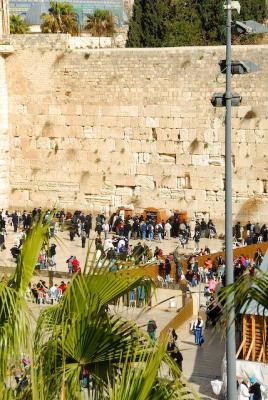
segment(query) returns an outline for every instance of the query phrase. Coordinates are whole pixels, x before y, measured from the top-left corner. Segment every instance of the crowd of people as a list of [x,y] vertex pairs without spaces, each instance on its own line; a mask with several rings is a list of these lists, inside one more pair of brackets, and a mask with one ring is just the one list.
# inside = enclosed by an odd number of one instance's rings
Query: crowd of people
[[268,240],[268,228],[266,224],[265,223],[261,224],[257,222],[255,223],[248,221],[248,223],[244,226],[239,222],[236,223],[233,228],[233,236],[238,245],[240,244],[245,245],[257,244],[259,242],[267,242]]
[[[212,257],[209,247],[199,248],[201,238],[214,238],[218,234],[213,221],[196,220],[193,227],[178,218],[172,218],[158,222],[149,218],[145,220],[143,215],[128,216],[125,220],[119,213],[115,213],[109,218],[100,213],[94,219],[92,214],[75,211],[72,215],[61,210],[55,213],[54,218],[50,220],[49,235],[51,245],[43,246],[38,257],[37,266],[40,270],[47,269],[55,269],[57,264],[57,246],[53,240],[58,231],[67,226],[70,241],[81,240],[81,247],[84,248],[92,230],[96,231],[95,238],[96,260],[98,266],[102,267],[102,262],[109,261],[110,271],[115,271],[121,266],[120,262],[131,260],[136,264],[150,262],[158,263],[158,278],[168,286],[172,282],[180,287],[185,284],[188,291],[202,283],[205,284],[205,295],[207,299],[207,324],[215,325],[221,312],[221,308],[216,295],[219,289],[225,285],[225,261],[222,256]],[[20,251],[32,222],[42,217],[44,222],[48,220],[52,211],[42,212],[41,208],[36,208],[30,212],[15,212],[2,211],[0,215],[0,251],[6,248],[5,240],[8,225],[12,226],[15,236],[14,244],[11,249],[11,253],[15,260],[19,258]],[[36,284],[30,284],[27,294],[29,300],[40,305],[50,305],[59,303],[70,283],[62,281],[58,284],[48,285],[43,279]],[[266,224],[253,223],[249,222],[243,227],[239,221],[233,227],[234,245],[241,246],[268,241],[268,229]],[[264,255],[259,247],[252,259],[243,254],[234,259],[234,276],[236,280],[246,271],[253,275],[262,262]],[[190,239],[194,240],[195,248],[191,255],[181,256],[181,250],[177,248],[169,254],[165,255],[161,245],[164,240],[168,240],[173,237],[178,239],[181,247],[185,247]],[[167,351],[182,371],[183,357],[178,345],[178,337],[174,329],[170,330]],[[259,400],[258,383],[251,378],[251,383],[244,381],[240,384],[238,391],[239,395],[238,399],[251,398],[255,400]],[[194,341],[197,346],[201,346],[204,342],[204,322],[200,316],[192,323],[191,330],[194,335]],[[80,262],[74,254],[66,259],[66,271],[71,279],[72,274],[81,273]],[[157,339],[157,322],[153,319],[148,321],[147,332],[154,343]],[[132,291],[129,295],[129,300],[143,304],[144,296],[143,288],[139,287],[136,291]],[[150,243],[154,240],[159,241],[154,251]],[[19,378],[22,386],[24,385],[24,374]],[[84,383],[89,375],[85,370]],[[175,267],[175,278],[171,273]],[[204,256],[201,263],[199,256]]]
[[67,288],[69,284],[69,282],[65,283],[63,280],[59,285],[55,283],[51,286],[49,287],[44,280],[38,280],[40,281],[36,284],[30,284],[28,289],[27,296],[28,300],[29,300],[37,304],[43,305],[47,304],[50,305],[58,303],[62,297]]

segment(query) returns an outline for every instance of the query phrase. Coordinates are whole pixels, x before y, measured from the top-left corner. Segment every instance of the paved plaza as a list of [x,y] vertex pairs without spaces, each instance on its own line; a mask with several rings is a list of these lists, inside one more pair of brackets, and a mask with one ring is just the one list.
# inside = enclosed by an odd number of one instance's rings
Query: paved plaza
[[[62,232],[58,230],[55,238],[52,238],[50,242],[57,245],[56,252],[57,250],[56,258],[57,262],[56,271],[67,272],[67,266],[66,261],[71,255],[75,255],[80,262],[80,266],[83,267],[86,259],[88,241],[91,246],[91,253],[93,254],[95,250],[95,245],[94,241],[96,237],[96,231],[91,230],[89,239],[86,244],[86,248],[83,249],[81,243],[81,238],[76,236],[74,241],[70,241],[69,232],[65,231]],[[182,254],[191,254],[194,250],[194,243],[191,239],[187,246],[183,249],[179,242],[179,240],[175,238],[171,238],[170,240],[163,240],[161,243],[156,240],[151,241],[146,240],[146,244],[154,251],[156,246],[162,248],[165,255],[173,252],[178,245],[181,253]],[[17,234],[13,232],[13,228],[11,226],[7,226],[6,249],[0,252],[0,266],[15,266],[14,260],[11,255],[10,249],[14,244]],[[206,245],[210,248],[211,252],[215,252],[222,249],[222,240],[218,239],[201,239],[200,242],[199,247],[204,249]],[[131,240],[130,242],[134,247],[140,240]]]

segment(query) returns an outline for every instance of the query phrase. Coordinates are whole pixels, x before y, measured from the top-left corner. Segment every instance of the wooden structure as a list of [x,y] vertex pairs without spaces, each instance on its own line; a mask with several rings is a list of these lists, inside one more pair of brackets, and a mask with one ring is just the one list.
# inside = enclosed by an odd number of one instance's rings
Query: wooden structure
[[143,217],[145,221],[151,220],[157,222],[155,223],[160,223],[163,219],[164,223],[169,217],[165,209],[150,208],[146,208],[143,212]]
[[125,220],[129,217],[132,217],[133,213],[133,209],[125,207],[119,207],[116,212]]
[[174,217],[178,218],[180,224],[182,223],[186,223],[188,219],[188,215],[187,211],[180,211],[176,210],[175,212],[174,210]]
[[259,362],[268,363],[268,316],[252,315],[243,315],[242,323],[243,327],[242,341],[237,352],[237,357],[246,361],[252,361]]
[[[245,311],[241,310],[242,318],[242,336],[241,343],[238,349],[237,354],[237,358],[247,361],[260,362],[264,363],[268,363],[268,310],[263,307],[254,300],[252,300]],[[267,251],[260,268],[264,273],[268,274],[268,251]]]

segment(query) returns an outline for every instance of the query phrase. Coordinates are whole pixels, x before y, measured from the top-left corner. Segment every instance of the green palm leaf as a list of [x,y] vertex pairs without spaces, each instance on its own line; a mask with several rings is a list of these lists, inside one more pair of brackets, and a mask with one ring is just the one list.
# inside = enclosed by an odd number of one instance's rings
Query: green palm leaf
[[268,274],[260,270],[257,270],[257,276],[252,276],[247,272],[242,275],[233,285],[229,285],[225,287],[219,295],[219,299],[222,304],[226,304],[225,308],[227,312],[227,299],[232,298],[233,300],[232,304],[235,308],[237,314],[239,314],[243,309],[243,313],[247,313],[248,310],[253,301],[256,301],[259,308],[262,308],[263,313],[267,312],[268,308]]

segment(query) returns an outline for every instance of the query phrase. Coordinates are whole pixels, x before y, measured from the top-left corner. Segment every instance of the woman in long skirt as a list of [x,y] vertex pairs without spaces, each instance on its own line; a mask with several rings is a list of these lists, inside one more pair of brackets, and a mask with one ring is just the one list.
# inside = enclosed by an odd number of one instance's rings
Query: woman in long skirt
[[201,346],[204,340],[203,341],[202,331],[204,323],[201,317],[199,316],[196,321],[194,321],[192,328],[194,332],[195,338],[195,344]]
[[201,346],[202,342],[203,338],[202,340],[202,327],[198,326],[197,326],[194,331],[195,339],[195,344]]

